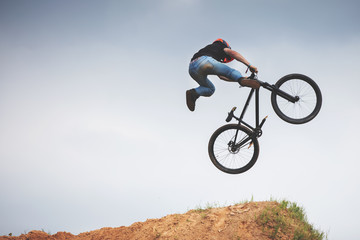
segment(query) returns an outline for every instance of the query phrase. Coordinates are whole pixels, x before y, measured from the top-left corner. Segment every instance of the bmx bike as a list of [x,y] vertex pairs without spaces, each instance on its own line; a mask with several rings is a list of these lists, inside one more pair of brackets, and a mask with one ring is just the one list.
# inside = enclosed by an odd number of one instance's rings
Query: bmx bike
[[[212,135],[209,141],[208,148],[208,153],[213,164],[220,170],[226,173],[233,174],[237,174],[242,173],[248,170],[256,163],[259,153],[259,146],[258,139],[262,134],[262,127],[266,120],[266,116],[260,123],[259,118],[259,89],[251,89],[248,97],[240,116],[238,118],[233,114],[237,107],[233,107],[226,118],[226,122],[230,122],[233,118],[237,120],[238,124],[227,124],[217,129]],[[273,85],[260,81],[254,73],[249,77],[259,82],[261,87],[271,91],[271,104],[276,114],[283,120],[292,124],[303,124],[308,122],[315,118],[321,109],[322,101],[322,96],[319,86],[310,78],[301,74],[290,74],[285,76],[280,79]],[[245,113],[255,92],[255,127],[243,121]]]

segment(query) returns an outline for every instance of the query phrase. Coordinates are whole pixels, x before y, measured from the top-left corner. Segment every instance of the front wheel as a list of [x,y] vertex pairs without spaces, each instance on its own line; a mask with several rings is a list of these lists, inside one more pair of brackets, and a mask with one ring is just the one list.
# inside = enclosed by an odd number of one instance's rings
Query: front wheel
[[302,124],[308,122],[314,118],[319,112],[321,108],[322,102],[322,97],[320,89],[316,83],[310,78],[304,75],[300,74],[290,74],[283,77],[277,81],[275,85],[277,89],[290,95],[298,99],[294,103],[287,100],[279,95],[276,90],[272,92],[271,98],[271,102],[274,110],[277,115],[282,119],[287,122],[294,124]]
[[232,174],[237,174],[242,173],[250,169],[255,163],[258,157],[259,151],[259,144],[257,139],[254,133],[249,129],[243,126],[236,124],[229,124],[221,127],[214,132],[209,141],[208,150],[209,155],[212,162],[218,169],[224,172]]

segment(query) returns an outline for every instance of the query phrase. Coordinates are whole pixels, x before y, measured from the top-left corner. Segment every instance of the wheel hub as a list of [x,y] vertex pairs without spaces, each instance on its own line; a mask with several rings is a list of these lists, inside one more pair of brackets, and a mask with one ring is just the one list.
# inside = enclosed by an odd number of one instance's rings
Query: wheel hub
[[232,141],[231,140],[228,144],[228,149],[231,154],[237,154],[240,150],[240,148],[235,146],[234,142]]

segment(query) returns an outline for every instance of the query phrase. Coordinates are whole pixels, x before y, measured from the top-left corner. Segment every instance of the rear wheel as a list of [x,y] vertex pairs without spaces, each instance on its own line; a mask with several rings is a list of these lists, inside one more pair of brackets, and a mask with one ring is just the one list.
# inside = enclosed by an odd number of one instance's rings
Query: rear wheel
[[294,124],[302,124],[311,121],[319,112],[321,108],[322,102],[322,97],[321,92],[317,84],[310,78],[304,75],[300,74],[290,74],[283,77],[276,82],[275,86],[279,89],[294,97],[299,98],[295,103],[291,102],[280,96],[273,90],[271,97],[271,102],[274,110],[277,115],[282,119],[287,122]]
[[243,126],[236,124],[229,124],[221,127],[214,132],[209,141],[208,150],[210,158],[213,164],[220,170],[227,173],[232,174],[238,174],[246,171],[250,169],[255,163],[258,157],[259,151],[259,145],[257,139],[251,130]]

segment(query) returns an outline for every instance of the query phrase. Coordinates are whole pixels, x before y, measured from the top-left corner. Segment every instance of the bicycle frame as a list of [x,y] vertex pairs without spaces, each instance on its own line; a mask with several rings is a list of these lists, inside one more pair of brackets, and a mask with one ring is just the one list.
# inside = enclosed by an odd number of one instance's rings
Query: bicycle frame
[[[239,122],[240,125],[241,123],[253,130],[254,130],[259,127],[259,89],[251,89],[251,90],[248,97],[241,114],[239,118],[237,119]],[[256,123],[255,128],[254,128],[245,122],[243,120],[245,114],[252,98],[254,93],[255,91],[255,119]]]
[[[256,162],[260,153],[259,139],[262,135],[262,128],[267,118],[266,116],[261,122],[260,115],[263,115],[263,109],[260,113],[260,87],[270,91],[271,106],[278,117],[286,122],[293,124],[302,124],[311,121],[320,112],[322,101],[322,97],[320,89],[314,80],[303,74],[294,73],[286,75],[281,78],[273,85],[259,80],[254,72],[245,82],[240,78],[239,85],[258,87],[258,89],[248,88],[247,95],[243,96],[240,105],[244,107],[234,115],[236,107],[232,108],[225,121],[229,123],[218,128],[212,135],[209,140],[208,149],[209,156],[213,164],[220,170],[226,173],[233,174],[238,174],[249,170]],[[248,109],[251,104],[254,104],[254,108],[251,106],[251,115],[256,114],[248,120],[245,116]],[[232,119],[238,120],[229,124]],[[249,102],[254,98],[253,103]]]
[[[259,122],[259,93],[260,89],[251,89],[241,114],[239,118],[235,117],[233,113],[236,109],[236,107],[233,108],[229,114],[228,118],[225,120],[228,122],[233,118],[234,118],[239,121],[239,124],[243,124],[254,131],[254,130],[259,129],[261,129],[262,125],[263,125],[266,118],[260,123]],[[294,97],[283,91],[279,89],[274,85],[270,85],[269,83],[260,81],[261,80],[255,80],[259,82],[262,87],[272,92],[274,92],[281,97],[293,103],[297,102],[300,98],[298,96]],[[255,128],[243,121],[243,118],[246,112],[252,98],[254,94],[255,91],[255,117],[256,123]]]
[[[233,113],[236,109],[236,107],[233,108],[229,114],[226,120],[228,122],[233,118],[237,119],[240,126],[242,124],[249,128],[254,132],[254,137],[258,138],[262,135],[262,131],[261,129],[266,120],[267,116],[260,123],[259,118],[259,93],[260,89],[251,89],[242,111],[240,116],[239,118],[233,115]],[[298,101],[299,97],[298,96],[294,97],[283,91],[279,89],[274,85],[270,85],[269,83],[260,81],[261,80],[257,80],[263,88],[264,88],[272,92],[274,92],[278,95],[289,101],[294,103]],[[251,100],[254,94],[255,92],[255,127],[252,126],[244,121],[243,120],[244,117]],[[239,143],[232,146],[236,148],[240,147],[250,140],[250,138],[248,138],[243,140]],[[234,143],[235,142],[236,143],[237,136],[238,134],[238,130],[235,135]]]

